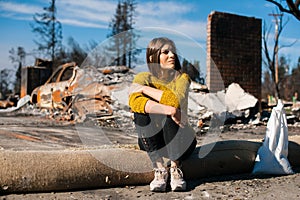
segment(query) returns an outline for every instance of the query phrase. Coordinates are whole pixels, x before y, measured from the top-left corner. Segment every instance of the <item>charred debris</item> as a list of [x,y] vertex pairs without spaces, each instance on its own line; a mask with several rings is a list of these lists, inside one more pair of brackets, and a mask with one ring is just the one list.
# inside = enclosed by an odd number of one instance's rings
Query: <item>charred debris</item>
[[[20,98],[10,97],[0,100],[0,114],[13,112],[26,115],[43,115],[51,119],[61,121],[67,121],[71,123],[81,123],[90,121],[99,126],[114,128],[125,128],[129,129],[133,128],[132,115],[128,106],[128,89],[135,75],[134,71],[125,66],[109,66],[102,68],[97,68],[90,66],[82,68],[79,67],[73,62],[60,65],[49,77],[49,72],[45,68],[38,66],[23,68],[22,75],[22,85]],[[276,102],[268,102],[256,99],[254,96],[244,91],[238,83],[233,83],[225,90],[214,93],[210,93],[205,85],[192,82],[190,89],[188,113],[191,125],[201,133],[205,133],[211,128],[216,125],[221,129],[227,128],[234,129],[242,129],[249,128],[260,125],[266,125],[273,107],[276,106]],[[300,116],[300,103],[296,101],[292,102],[284,102],[288,124],[295,126],[299,126]],[[44,81],[44,83],[36,87],[33,82],[41,79],[47,72],[49,78]],[[32,77],[36,77],[34,81]]]

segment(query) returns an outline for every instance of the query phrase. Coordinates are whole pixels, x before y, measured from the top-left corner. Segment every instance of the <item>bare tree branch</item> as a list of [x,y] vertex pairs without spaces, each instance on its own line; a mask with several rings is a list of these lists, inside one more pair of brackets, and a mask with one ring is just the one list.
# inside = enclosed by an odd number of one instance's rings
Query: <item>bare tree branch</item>
[[266,57],[266,60],[268,61],[265,62],[272,74],[273,75],[275,71],[274,66],[274,62],[271,58],[268,48],[267,41],[268,41],[269,31],[266,31],[266,27],[264,25],[263,34],[263,45],[264,53]]
[[294,4],[293,0],[286,0],[288,6],[294,16],[299,20],[300,20],[300,15],[299,4],[299,0],[297,0]]
[[285,45],[281,45],[279,48],[279,50],[284,48],[291,47],[296,43],[299,41],[297,40],[296,40],[290,44]]
[[[270,28],[269,31],[268,32],[264,23],[263,36],[262,35],[263,43],[263,48],[265,56],[265,61],[264,62],[268,68],[270,70],[272,79],[274,83],[275,89],[275,94],[276,98],[281,98],[279,90],[279,86],[280,82],[278,74],[278,57],[279,49],[288,46],[283,46],[279,47],[279,39],[282,33],[284,28],[287,24],[289,20],[283,21],[283,14],[278,11],[277,13],[269,14],[275,18],[275,29],[274,46],[268,48],[268,37],[270,33]],[[271,28],[272,26],[269,27]]]
[[274,4],[278,7],[281,12],[284,12],[292,14],[293,13],[289,10],[284,8],[280,3],[275,0],[265,0]]
[[298,8],[299,10],[300,0],[297,0],[295,3],[296,8]]
[[300,0],[296,0],[295,2],[292,0],[286,0],[286,3],[288,7],[288,9],[284,7],[281,3],[281,1],[279,2],[276,0],[265,0],[274,4],[278,7],[281,12],[283,12],[291,14],[297,19],[300,21],[300,11],[299,7],[300,3]]

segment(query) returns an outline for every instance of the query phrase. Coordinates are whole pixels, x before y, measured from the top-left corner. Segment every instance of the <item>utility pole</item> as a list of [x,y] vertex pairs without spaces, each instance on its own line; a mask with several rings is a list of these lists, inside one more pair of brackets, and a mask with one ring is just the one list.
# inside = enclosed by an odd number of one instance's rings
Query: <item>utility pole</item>
[[3,99],[4,99],[4,94],[2,93],[3,87],[2,82],[3,76],[2,78],[3,70],[0,70],[0,100]]
[[278,42],[279,44],[278,40],[279,36],[278,31],[278,26],[280,21],[280,17],[284,16],[282,15],[284,14],[269,14],[269,16],[273,16],[275,20],[274,19],[275,23],[275,53],[274,51],[275,55],[275,83],[278,84],[278,64],[279,66],[278,57]]

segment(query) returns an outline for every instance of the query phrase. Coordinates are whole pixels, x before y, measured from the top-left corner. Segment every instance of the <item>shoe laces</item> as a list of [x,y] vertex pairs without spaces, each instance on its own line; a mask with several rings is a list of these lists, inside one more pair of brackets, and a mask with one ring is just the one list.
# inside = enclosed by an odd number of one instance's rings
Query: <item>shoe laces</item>
[[167,172],[165,168],[156,168],[152,170],[155,172],[155,179],[165,179],[166,174]]
[[177,167],[171,167],[171,175],[172,175],[174,179],[182,179],[183,177],[183,173],[181,169]]

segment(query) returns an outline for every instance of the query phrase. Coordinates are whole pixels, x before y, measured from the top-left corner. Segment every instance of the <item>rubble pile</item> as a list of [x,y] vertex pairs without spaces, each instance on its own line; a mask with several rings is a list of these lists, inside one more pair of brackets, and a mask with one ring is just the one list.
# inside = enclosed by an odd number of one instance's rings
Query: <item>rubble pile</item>
[[112,108],[111,91],[116,89],[125,81],[132,81],[128,67],[122,66],[115,67],[113,66],[99,69],[89,66],[80,68],[73,62],[71,63],[67,63],[59,67],[46,82],[46,83],[34,89],[31,95],[30,101],[35,107],[40,109],[41,112],[46,113],[49,118],[66,121],[71,121],[76,123],[83,122],[88,118],[99,119],[99,120],[106,119],[104,120],[112,119],[113,112]]
[[[58,74],[58,77],[51,76],[45,84],[35,89],[32,93],[30,99],[31,104],[27,104],[29,96],[23,101],[22,106],[14,107],[7,111],[18,110],[18,112],[27,115],[43,115],[55,120],[66,121],[73,123],[80,123],[89,121],[98,126],[113,128],[119,128],[130,133],[134,132],[133,116],[128,105],[128,100],[129,88],[135,74],[132,70],[125,66],[109,66],[102,68],[96,68],[92,66],[87,66],[79,68],[75,63],[67,63],[52,74]],[[245,129],[252,128],[258,125],[266,125],[271,112],[272,106],[266,106],[262,103],[262,112],[260,112],[258,99],[246,92],[237,83],[233,83],[225,90],[210,94],[206,86],[192,82],[190,89],[188,107],[189,122],[196,130],[200,134],[206,133],[210,128],[217,128],[222,131],[229,129]],[[300,126],[300,103],[294,102],[293,103],[285,102],[285,108],[287,111],[287,121],[294,126]],[[63,74],[68,71],[69,75],[67,79]],[[5,109],[0,109],[1,113],[6,112]]]
[[[31,104],[24,105],[18,112],[24,115],[41,115],[59,121],[68,121],[72,123],[80,123],[89,121],[99,126],[113,128],[128,127],[128,131],[133,127],[131,114],[127,105],[127,100],[122,101],[122,103],[119,102],[120,97],[112,97],[113,93],[124,89],[132,82],[134,74],[127,66],[111,66],[97,69],[91,66],[87,66],[82,68],[77,67],[74,63],[67,63],[58,70],[67,70],[64,68],[70,68],[74,71],[72,75],[68,80],[64,80],[57,82],[47,82],[33,91],[30,98]],[[122,94],[121,98],[127,98],[128,93]],[[53,80],[53,77],[48,78]]]
[[111,115],[103,115],[93,119],[98,125],[104,127],[117,128],[121,128],[129,132],[133,132],[133,127],[132,114],[128,106],[128,89],[134,77],[134,72],[125,66],[109,66],[97,69],[97,73],[93,74],[96,80],[108,87],[110,91],[110,97],[111,101],[110,103],[110,107],[112,111]]
[[[267,105],[262,103],[260,109],[258,99],[246,92],[236,83],[232,83],[223,91],[219,91],[215,93],[202,92],[203,88],[201,90],[191,90],[189,98],[189,115],[192,121],[192,122],[201,134],[205,133],[214,126],[218,127],[220,131],[232,130],[251,129],[261,125],[266,125],[269,119],[273,107],[278,104]],[[287,113],[287,121],[289,125],[299,127],[300,123],[300,104],[287,102],[283,101],[285,109]]]

